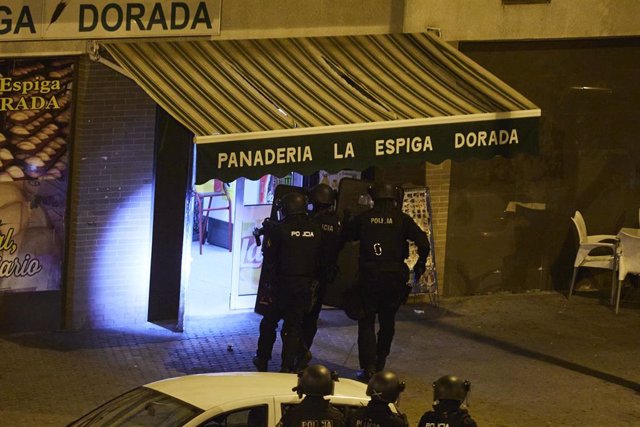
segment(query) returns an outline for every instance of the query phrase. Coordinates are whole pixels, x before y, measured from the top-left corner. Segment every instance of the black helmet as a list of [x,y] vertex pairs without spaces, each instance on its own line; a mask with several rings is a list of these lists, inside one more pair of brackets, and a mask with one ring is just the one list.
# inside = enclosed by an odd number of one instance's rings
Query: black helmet
[[310,202],[314,205],[332,205],[334,202],[336,197],[335,192],[330,186],[326,184],[320,183],[315,186],[310,190],[309,195]]
[[379,182],[368,188],[369,193],[371,197],[374,201],[385,199],[396,200],[398,196],[398,191],[396,187],[392,184],[384,182]]
[[337,374],[331,371],[323,365],[312,365],[303,370],[298,373],[298,384],[292,390],[297,392],[300,398],[303,394],[309,396],[321,396],[332,395],[334,392],[334,381],[337,380]]
[[447,375],[440,378],[433,383],[434,395],[434,401],[449,400],[464,401],[470,389],[471,383],[467,380],[463,380],[451,375]]
[[396,374],[390,371],[382,371],[375,374],[370,380],[367,387],[366,394],[374,400],[378,400],[383,402],[392,403],[396,402],[400,394],[405,388],[405,382],[400,382]]
[[308,203],[307,198],[304,194],[294,191],[286,194],[280,198],[279,202],[279,206],[281,210],[284,217],[297,214],[302,214],[307,212],[307,207]]

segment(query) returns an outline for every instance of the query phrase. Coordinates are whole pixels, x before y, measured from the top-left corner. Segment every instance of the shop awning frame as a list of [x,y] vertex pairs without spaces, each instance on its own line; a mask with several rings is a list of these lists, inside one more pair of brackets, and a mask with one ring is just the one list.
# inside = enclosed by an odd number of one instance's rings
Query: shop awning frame
[[[268,173],[282,175],[292,171],[310,173],[318,170],[359,169],[388,162],[407,161],[427,161],[438,163],[446,159],[485,158],[537,152],[537,124],[541,110],[512,88],[446,43],[428,33],[364,36],[183,42],[114,43],[105,45],[110,54],[157,103],[195,134],[198,162],[198,183],[214,177],[228,181],[240,176],[255,178]],[[396,141],[401,147],[389,154],[381,154],[381,141]],[[292,148],[312,150],[310,156],[292,156]],[[423,145],[429,149],[417,149],[417,137]],[[414,145],[403,152],[406,143]]]

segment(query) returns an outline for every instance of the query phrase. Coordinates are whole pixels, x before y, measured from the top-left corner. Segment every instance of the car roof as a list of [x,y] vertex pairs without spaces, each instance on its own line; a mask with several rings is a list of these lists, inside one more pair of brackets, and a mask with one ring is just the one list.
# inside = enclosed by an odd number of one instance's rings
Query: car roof
[[[254,372],[233,372],[231,373],[213,373],[189,375],[162,380],[145,385],[145,387],[153,389],[171,396],[204,410],[230,402],[252,398],[262,400],[275,396],[296,396],[292,389],[297,383],[297,374]],[[366,394],[367,385],[353,380],[345,378],[335,382],[334,396],[353,397],[360,399],[370,399]]]

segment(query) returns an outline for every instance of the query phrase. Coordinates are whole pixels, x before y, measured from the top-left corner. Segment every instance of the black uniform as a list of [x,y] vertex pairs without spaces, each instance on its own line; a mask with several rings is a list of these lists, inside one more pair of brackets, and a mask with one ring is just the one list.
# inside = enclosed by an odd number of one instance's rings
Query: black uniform
[[405,416],[392,412],[387,402],[378,401],[372,399],[366,407],[359,408],[349,420],[349,427],[408,427],[408,422]]
[[434,406],[434,409],[425,413],[421,418],[418,424],[418,427],[477,427],[476,423],[469,414],[467,410],[460,408],[460,402],[446,402],[444,401]]
[[329,401],[320,396],[306,396],[300,404],[289,409],[284,415],[278,424],[284,427],[345,427],[345,422],[343,414],[337,409],[331,405]]
[[318,263],[321,256],[321,228],[304,214],[290,215],[270,228],[269,233],[265,235],[264,262],[273,266],[274,284],[272,291],[273,304],[261,321],[257,355],[266,360],[270,358],[275,336],[275,330],[280,319],[284,319],[282,331],[283,348],[282,353],[282,368],[286,371],[292,371],[294,363],[301,341],[302,320],[305,313],[309,311],[312,301],[312,285],[318,271]]
[[[359,240],[360,244],[358,285],[360,290],[364,314],[359,321],[358,338],[359,360],[361,368],[369,374],[382,370],[390,349],[395,331],[395,314],[408,295],[410,288],[407,284],[409,277],[409,270],[404,261],[407,254],[407,240],[413,241],[418,247],[419,263],[425,263],[429,252],[428,237],[410,217],[397,208],[392,200],[382,199],[375,202],[374,207],[358,216],[346,226],[345,235],[348,240]],[[380,325],[377,340],[375,330],[376,314]]]
[[322,241],[322,254],[320,260],[318,280],[318,286],[313,305],[309,313],[304,316],[303,325],[303,341],[307,350],[310,349],[317,331],[317,323],[328,284],[334,281],[337,271],[337,263],[338,255],[343,245],[341,225],[339,220],[335,211],[331,209],[323,209],[312,213],[311,219],[319,225],[321,229]]

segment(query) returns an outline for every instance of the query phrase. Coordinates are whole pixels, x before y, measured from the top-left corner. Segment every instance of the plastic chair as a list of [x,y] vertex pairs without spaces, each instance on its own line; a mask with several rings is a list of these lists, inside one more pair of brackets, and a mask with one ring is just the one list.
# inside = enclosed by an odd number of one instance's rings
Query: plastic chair
[[606,240],[610,240],[613,242],[617,241],[617,235],[588,235],[586,223],[581,213],[577,209],[574,216],[577,225],[582,231],[588,243],[594,243],[601,242]]
[[[574,263],[574,268],[568,298],[570,300],[574,286],[578,268],[585,267],[605,269],[612,269],[612,288],[611,299],[613,303],[613,294],[615,286],[616,256],[616,242],[603,242],[596,239],[606,235],[591,236],[587,236],[584,221],[580,221],[581,216],[577,210],[576,215],[571,218],[576,228],[579,239],[579,245],[576,257]],[[600,248],[605,248],[611,251],[611,254],[601,255],[590,255],[591,251]],[[616,235],[611,237],[616,240]]]
[[[228,193],[227,188],[221,181],[213,179],[202,185],[195,186],[195,192],[196,206],[198,214],[198,226],[199,234],[200,254],[202,254],[202,247],[204,242],[205,230],[207,226],[209,212],[223,210],[228,210],[228,225],[229,247],[229,252],[232,252],[232,228],[233,230],[231,199]],[[213,199],[217,197],[224,197],[226,204],[222,206],[211,208]],[[207,203],[207,207],[203,206]]]
[[622,229],[619,234],[618,257],[618,275],[617,292],[615,308],[615,313],[618,314],[621,296],[621,290],[627,274],[640,274],[640,236],[628,234]]

